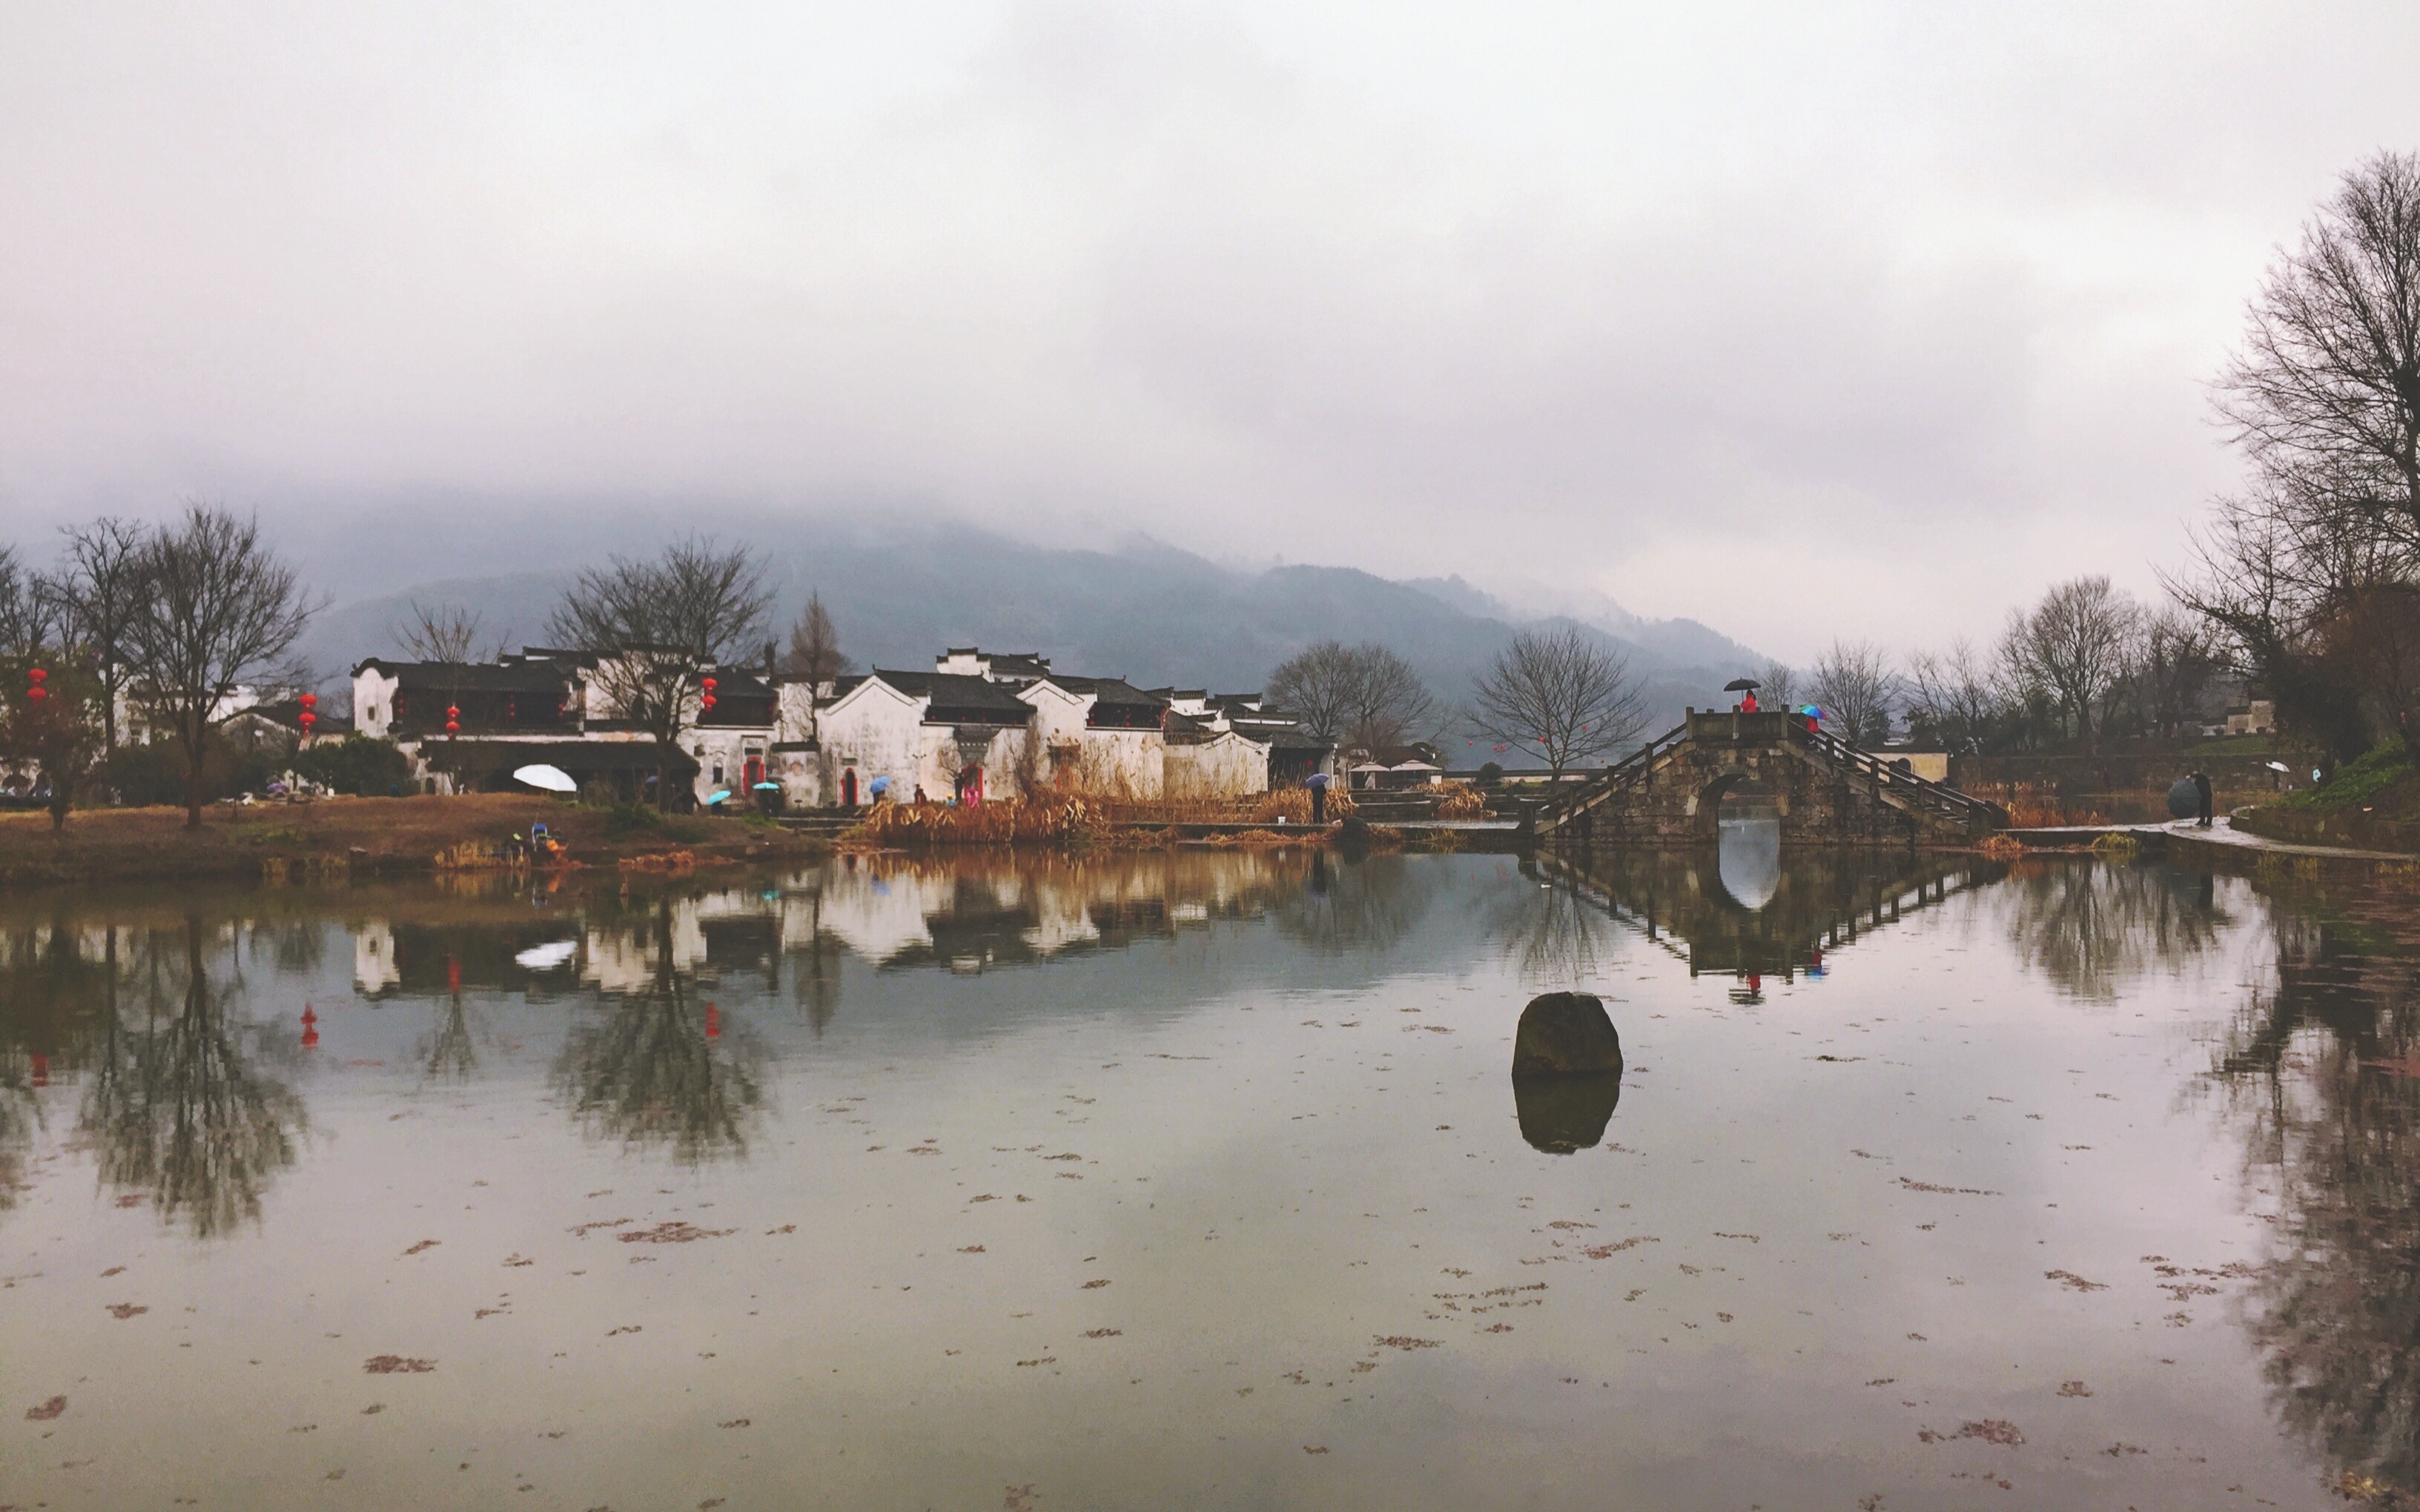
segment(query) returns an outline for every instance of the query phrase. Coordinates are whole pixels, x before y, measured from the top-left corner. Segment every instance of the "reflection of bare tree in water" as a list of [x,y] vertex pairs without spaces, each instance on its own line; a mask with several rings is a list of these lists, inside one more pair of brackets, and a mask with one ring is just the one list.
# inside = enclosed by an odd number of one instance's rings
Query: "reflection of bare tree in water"
[[1492,906],[1487,933],[1501,942],[1525,985],[1576,987],[1594,978],[1615,953],[1620,929],[1605,908],[1581,896],[1576,887],[1560,882],[1545,886],[1533,885]]
[[0,1048],[0,1213],[12,1209],[24,1184],[24,1166],[41,1114],[32,1085],[32,1057],[18,1046]]
[[1376,953],[1388,950],[1410,933],[1429,906],[1433,887],[1421,886],[1421,875],[1401,856],[1376,856],[1357,863],[1341,863],[1324,851],[1313,850],[1301,891],[1287,898],[1271,914],[1280,932],[1315,949],[1336,953],[1356,950]]
[[759,1069],[769,1057],[768,1045],[726,1015],[709,1035],[706,1012],[691,1003],[689,980],[675,965],[671,907],[659,904],[654,923],[653,980],[642,993],[601,995],[594,1013],[574,1026],[556,1066],[555,1082],[591,1132],[620,1138],[626,1145],[663,1146],[681,1163],[693,1163],[729,1152],[745,1155],[747,1129],[766,1103],[767,1089]]
[[2266,1355],[2264,1369],[2280,1419],[2343,1471],[2343,1489],[2383,1505],[2420,1508],[2420,983],[2408,903],[2397,903],[2397,918],[2386,928],[2350,918],[2280,920],[2277,989],[2257,996],[2237,1020],[2219,1072],[2247,1134],[2247,1184],[2275,1194],[2271,1254],[2253,1288],[2253,1335]]
[[140,1000],[139,1022],[124,1001],[113,1017],[89,1079],[79,1125],[98,1147],[101,1180],[107,1185],[148,1194],[163,1220],[182,1215],[197,1237],[212,1237],[259,1216],[261,1196],[271,1177],[295,1159],[295,1136],[307,1126],[304,1106],[290,1087],[257,1072],[228,1019],[225,992],[208,976],[201,921],[189,917],[179,950],[152,939],[140,950],[130,992]]
[[2122,985],[2155,964],[2172,968],[2211,948],[2227,918],[2215,904],[2212,878],[2153,866],[2050,861],[2016,867],[1993,897],[2008,909],[2008,934],[2023,957],[2040,967],[2068,995],[2092,1002],[2116,1002]]
[[465,999],[460,991],[447,993],[439,1004],[437,1020],[429,1037],[423,1042],[422,1055],[427,1075],[433,1080],[467,1081],[477,1067],[474,1038]]
[[36,1083],[38,1065],[53,1075],[74,1068],[80,1047],[91,1041],[109,1015],[116,958],[116,935],[103,930],[98,959],[87,953],[88,936],[62,903],[44,919],[18,918],[0,936],[0,1211],[12,1207],[23,1184],[25,1162],[41,1119]]

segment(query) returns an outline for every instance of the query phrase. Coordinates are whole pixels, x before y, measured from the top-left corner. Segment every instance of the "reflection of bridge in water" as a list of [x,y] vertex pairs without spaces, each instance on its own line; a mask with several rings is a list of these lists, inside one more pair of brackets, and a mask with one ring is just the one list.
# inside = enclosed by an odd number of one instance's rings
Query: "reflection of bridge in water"
[[[2005,878],[2007,866],[1975,855],[1872,851],[1800,851],[1782,861],[1768,848],[1737,845],[1729,835],[1722,849],[1683,852],[1646,850],[1540,852],[1523,866],[1533,875],[1564,887],[1685,960],[1692,974],[1730,975],[1747,981],[1750,998],[1767,976],[1792,980],[1801,972],[1822,976],[1828,953],[1957,895]],[[1741,900],[1761,896],[1761,906],[1749,906]]]

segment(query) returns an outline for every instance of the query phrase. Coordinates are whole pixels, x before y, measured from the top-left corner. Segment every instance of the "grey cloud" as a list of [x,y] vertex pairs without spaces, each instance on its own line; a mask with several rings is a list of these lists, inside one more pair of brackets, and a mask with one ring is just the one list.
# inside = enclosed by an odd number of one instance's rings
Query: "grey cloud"
[[2343,165],[2420,133],[2402,72],[2420,25],[2405,9],[1795,8],[1681,14],[1668,8],[1004,4],[883,12],[782,7],[687,15],[610,7],[16,8],[0,22],[0,517],[14,533],[97,507],[162,507],[188,490],[326,518],[446,495],[558,517],[574,558],[582,500],[672,499],[741,534],[750,512],[942,512],[1059,542],[1137,527],[1192,548],[1606,593],[1649,614],[1690,614],[1788,655],[1844,632],[1905,645],[1989,625],[2053,576],[2104,569],[2140,586],[2232,464],[2203,419],[2200,382],[2234,334],[2252,276]]

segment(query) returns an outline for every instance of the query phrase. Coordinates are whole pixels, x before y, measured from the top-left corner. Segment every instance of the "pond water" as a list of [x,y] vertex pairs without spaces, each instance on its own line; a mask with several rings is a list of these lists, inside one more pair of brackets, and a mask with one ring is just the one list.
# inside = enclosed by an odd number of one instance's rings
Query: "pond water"
[[[1727,829],[1720,852],[1568,864],[1497,856],[1212,853],[848,860],[800,872],[641,886],[581,872],[551,891],[485,884],[17,894],[0,902],[0,1504],[30,1507],[2324,1507],[2420,1489],[2420,1125],[2409,886],[2221,878],[2149,864],[1780,855]],[[1509,1077],[1514,1021],[1531,994],[1576,986],[1606,998],[1628,1057],[1617,1097],[1559,1099]]]

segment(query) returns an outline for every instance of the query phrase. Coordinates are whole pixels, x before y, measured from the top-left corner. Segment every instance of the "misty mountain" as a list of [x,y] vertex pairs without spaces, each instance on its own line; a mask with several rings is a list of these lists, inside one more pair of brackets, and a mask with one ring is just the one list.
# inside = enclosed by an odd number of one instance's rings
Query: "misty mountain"
[[[874,531],[842,524],[784,521],[749,529],[746,537],[767,554],[781,588],[776,612],[783,630],[812,592],[821,593],[848,655],[861,666],[926,669],[945,645],[1040,652],[1064,671],[1120,676],[1140,686],[1207,687],[1218,691],[1255,690],[1282,659],[1321,639],[1382,642],[1407,657],[1444,704],[1457,702],[1518,625],[1559,618],[1521,610],[1456,579],[1399,582],[1352,568],[1287,565],[1260,570],[1234,569],[1147,539],[1105,551],[1034,546],[957,526],[919,525]],[[334,682],[367,655],[396,655],[411,601],[468,606],[484,616],[483,634],[504,648],[545,642],[545,618],[577,568],[552,564],[502,575],[443,578],[337,604],[316,619],[300,655],[318,674]],[[1694,621],[1630,621],[1620,630],[1590,618],[1573,621],[1619,647],[1646,680],[1656,729],[1678,719],[1681,705],[1715,703],[1722,684],[1761,658]],[[530,549],[485,553],[528,561]]]

